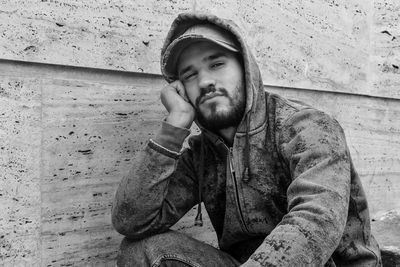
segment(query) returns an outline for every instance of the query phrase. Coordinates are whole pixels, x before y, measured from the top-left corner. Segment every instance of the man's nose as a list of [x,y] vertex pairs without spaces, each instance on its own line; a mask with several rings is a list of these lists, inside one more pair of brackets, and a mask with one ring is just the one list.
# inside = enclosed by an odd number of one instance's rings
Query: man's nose
[[215,86],[216,80],[215,82],[215,77],[208,72],[206,71],[201,71],[199,74],[198,80],[199,82],[199,87],[202,88],[207,88],[211,86]]

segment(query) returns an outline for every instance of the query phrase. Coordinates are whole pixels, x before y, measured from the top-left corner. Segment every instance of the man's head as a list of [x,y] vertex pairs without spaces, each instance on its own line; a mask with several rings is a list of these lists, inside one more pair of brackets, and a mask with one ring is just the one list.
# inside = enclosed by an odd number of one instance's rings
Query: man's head
[[214,26],[205,24],[193,26],[184,33],[173,41],[167,49],[166,70],[178,78],[184,86],[187,97],[196,110],[197,119],[202,126],[212,131],[216,131],[230,127],[237,127],[242,118],[245,108],[245,90],[244,73],[241,53],[233,38],[226,32]]

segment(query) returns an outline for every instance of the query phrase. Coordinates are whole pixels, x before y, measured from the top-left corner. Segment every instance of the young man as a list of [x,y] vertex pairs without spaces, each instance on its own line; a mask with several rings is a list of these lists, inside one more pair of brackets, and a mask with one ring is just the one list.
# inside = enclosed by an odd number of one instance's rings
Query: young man
[[[367,204],[360,180],[353,166],[342,129],[337,121],[322,112],[300,103],[264,91],[258,66],[236,27],[232,22],[210,15],[180,14],[173,23],[162,50],[162,73],[170,84],[162,90],[161,101],[169,113],[156,137],[148,142],[137,162],[119,186],[113,208],[113,225],[125,237],[118,260],[118,266],[328,266],[381,266],[379,247],[371,234]],[[195,223],[201,224],[201,201],[205,204],[218,238],[219,250],[179,233],[168,230],[190,209],[198,203],[200,209]],[[194,120],[203,132],[189,140],[190,147],[181,151],[182,145]]]

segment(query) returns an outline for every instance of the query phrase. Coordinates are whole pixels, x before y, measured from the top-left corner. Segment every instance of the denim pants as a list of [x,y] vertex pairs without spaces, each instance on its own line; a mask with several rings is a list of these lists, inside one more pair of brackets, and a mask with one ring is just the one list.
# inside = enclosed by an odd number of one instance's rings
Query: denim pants
[[117,261],[117,267],[124,267],[131,266],[136,267],[147,266],[156,267],[160,266],[173,267],[225,267],[238,266],[241,264],[230,255],[209,245],[178,232],[174,231],[170,231],[156,235],[140,240],[130,240],[126,238],[122,241]]

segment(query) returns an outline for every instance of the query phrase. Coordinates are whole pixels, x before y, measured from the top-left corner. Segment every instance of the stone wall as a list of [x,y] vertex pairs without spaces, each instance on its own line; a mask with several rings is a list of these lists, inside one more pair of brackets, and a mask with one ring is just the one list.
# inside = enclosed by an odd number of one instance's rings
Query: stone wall
[[[112,228],[110,218],[111,203],[119,181],[128,171],[137,153],[156,132],[165,113],[159,102],[159,91],[165,83],[160,76],[94,69],[6,61],[2,60],[0,64],[1,120],[1,163],[2,173],[0,195],[0,208],[6,213],[0,220],[0,228],[3,232],[0,237],[1,259],[5,266],[66,266],[105,266],[112,265],[121,237]],[[339,93],[267,86],[267,90],[304,101],[333,115],[344,127],[351,152],[368,196],[372,218],[378,221],[390,211],[400,211],[400,184],[397,178],[400,172],[400,163],[397,155],[400,148],[398,117],[400,113],[400,100]],[[215,236],[208,220],[204,228],[193,227],[193,211],[174,227],[215,245]],[[387,236],[381,241],[389,245]]]
[[186,1],[180,0],[91,1],[41,0],[0,0],[0,31],[2,35],[0,41],[0,58],[127,71],[159,74],[159,54],[166,31],[177,13],[192,11],[208,11],[234,20],[240,25],[260,64],[265,84],[271,85],[334,91],[340,91],[397,98],[400,97],[399,85],[400,61],[399,43],[400,39],[400,23],[399,19],[400,5],[397,0],[327,0],[319,1],[309,0],[299,1],[285,0],[269,1],[251,0],[247,1],[219,0]]
[[[306,1],[209,1],[160,1],[152,0],[120,1],[0,0],[0,172],[0,209],[4,212],[0,219],[0,266],[113,266],[118,245],[122,237],[113,230],[110,223],[110,205],[119,180],[127,171],[137,152],[154,133],[165,113],[159,102],[158,94],[164,83],[159,75],[159,53],[167,28],[177,13],[188,11],[208,11],[234,19],[242,28],[259,62],[267,89],[286,96],[300,99],[324,110],[336,117],[345,129],[349,146],[368,195],[375,231],[381,233],[389,218],[400,215],[399,183],[400,163],[398,154],[400,150],[399,107],[400,96],[399,19],[400,5],[394,0]],[[204,228],[193,228],[193,219],[190,214],[174,227],[215,245],[215,238],[208,221]],[[391,245],[395,243],[397,231],[394,235],[382,234],[381,242]]]

